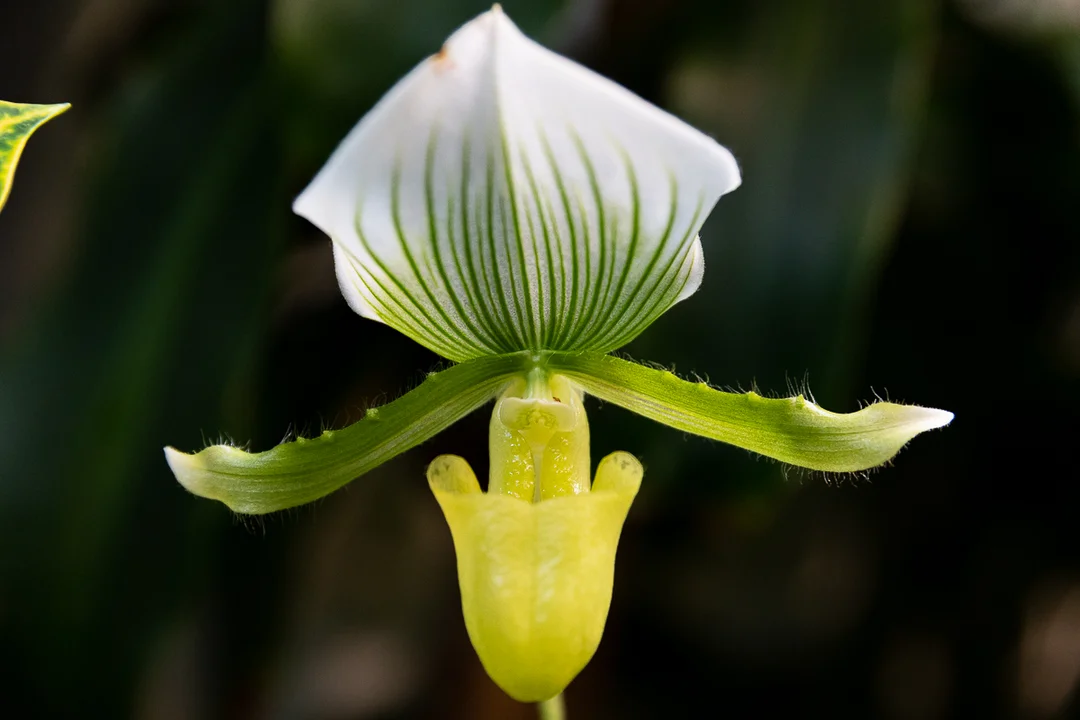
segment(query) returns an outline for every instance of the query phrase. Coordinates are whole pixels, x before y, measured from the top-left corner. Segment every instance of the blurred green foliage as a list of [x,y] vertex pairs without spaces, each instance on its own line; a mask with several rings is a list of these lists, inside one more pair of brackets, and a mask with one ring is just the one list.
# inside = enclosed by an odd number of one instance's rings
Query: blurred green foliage
[[[741,159],[745,185],[722,202],[703,231],[707,268],[703,289],[652,327],[626,351],[708,375],[713,382],[782,392],[806,379],[825,408],[850,411],[871,392],[957,411],[955,426],[917,444],[869,482],[790,477],[738,450],[684,437],[611,407],[592,412],[594,458],[622,448],[643,458],[646,479],[623,535],[612,614],[598,656],[568,692],[571,717],[680,717],[707,706],[734,717],[803,713],[839,718],[1066,717],[1080,666],[1037,642],[1080,632],[1080,551],[1074,529],[1079,496],[1071,454],[1080,392],[1080,134],[1080,18],[1024,14],[1046,2],[780,0],[766,5],[739,0],[506,0],[504,8],[524,30],[713,133]],[[182,492],[160,455],[165,443],[194,450],[221,433],[266,449],[290,430],[343,425],[369,403],[411,386],[438,360],[405,338],[350,313],[336,291],[326,238],[289,213],[290,202],[353,123],[392,83],[487,3],[458,0],[259,0],[107,3],[89,1],[5,7],[12,62],[0,77],[0,97],[69,97],[77,108],[26,152],[18,191],[0,219],[0,709],[3,717],[274,718],[415,717],[529,717],[490,685],[470,649],[459,614],[450,537],[424,484],[423,465],[441,451],[462,454],[483,474],[486,436],[483,412],[320,504],[253,526]],[[49,60],[24,49],[56,46]]]

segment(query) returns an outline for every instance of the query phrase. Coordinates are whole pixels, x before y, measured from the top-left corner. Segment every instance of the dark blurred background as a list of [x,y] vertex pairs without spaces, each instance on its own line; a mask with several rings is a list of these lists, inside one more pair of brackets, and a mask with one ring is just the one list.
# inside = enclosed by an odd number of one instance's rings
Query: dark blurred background
[[[653,325],[626,352],[725,384],[783,393],[807,383],[823,406],[843,412],[876,395],[955,411],[953,426],[918,439],[889,467],[866,478],[834,479],[802,474],[593,403],[594,458],[625,448],[646,462],[646,480],[622,535],[612,612],[598,655],[567,691],[571,718],[790,717],[914,719],[1080,717],[1080,489],[1075,455],[1080,401],[1080,1],[1063,0],[504,0],[505,9],[527,34],[607,75],[717,137],[740,158],[745,185],[722,201],[702,232],[708,268],[701,291]],[[428,460],[453,451],[486,468],[484,411],[313,506],[254,521],[185,494],[164,465],[162,445],[192,450],[225,436],[264,450],[286,435],[356,420],[362,407],[412,388],[439,360],[403,336],[349,312],[333,279],[329,240],[290,212],[290,203],[352,125],[399,77],[488,4],[483,0],[0,0],[0,98],[75,106],[32,139],[0,223],[0,717],[177,719],[532,718],[534,710],[505,698],[485,676],[463,630],[449,533],[423,478]]]

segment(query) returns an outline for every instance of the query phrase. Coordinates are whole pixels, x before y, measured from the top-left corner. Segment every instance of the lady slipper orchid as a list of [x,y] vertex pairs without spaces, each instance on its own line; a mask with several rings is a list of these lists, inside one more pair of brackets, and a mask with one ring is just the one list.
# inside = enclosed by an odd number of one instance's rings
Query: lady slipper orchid
[[220,444],[190,455],[166,447],[168,463],[184,488],[243,513],[268,513],[316,500],[440,431],[495,398],[490,427],[490,475],[485,493],[463,458],[437,457],[428,468],[428,481],[449,525],[456,551],[464,617],[472,643],[489,674],[508,694],[522,701],[542,701],[557,695],[587,663],[598,645],[610,604],[617,540],[644,471],[632,454],[616,453],[601,461],[592,482],[584,395],[592,395],[683,431],[713,438],[798,466],[841,473],[882,465],[916,434],[948,424],[953,415],[944,411],[878,401],[850,415],[829,413],[801,396],[784,399],[729,393],[607,355],[637,336],[673,304],[692,295],[702,281],[703,255],[697,232],[719,197],[740,185],[739,168],[729,152],[713,140],[613,83],[527,39],[497,6],[456,31],[441,50],[407,75],[354,128],[293,207],[331,237],[338,282],[350,306],[363,316],[386,323],[457,364],[426,379],[420,386],[348,427],[253,454]]

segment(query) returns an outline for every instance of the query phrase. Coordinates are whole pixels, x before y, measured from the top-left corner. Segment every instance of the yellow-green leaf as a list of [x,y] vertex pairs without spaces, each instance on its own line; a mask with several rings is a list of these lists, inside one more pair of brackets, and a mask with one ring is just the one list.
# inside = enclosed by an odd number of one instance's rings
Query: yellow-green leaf
[[28,139],[38,127],[54,117],[66,111],[71,106],[66,103],[50,105],[20,104],[0,100],[0,209],[2,209],[8,197],[17,164]]

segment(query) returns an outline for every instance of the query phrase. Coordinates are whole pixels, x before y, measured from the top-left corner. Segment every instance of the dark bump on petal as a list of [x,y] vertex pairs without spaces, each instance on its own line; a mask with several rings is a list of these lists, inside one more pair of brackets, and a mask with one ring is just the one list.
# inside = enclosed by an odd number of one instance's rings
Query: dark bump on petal
[[431,58],[436,71],[442,71],[451,69],[454,65],[449,55],[449,51],[448,46],[444,44],[436,54]]

